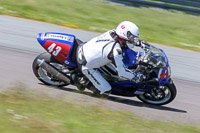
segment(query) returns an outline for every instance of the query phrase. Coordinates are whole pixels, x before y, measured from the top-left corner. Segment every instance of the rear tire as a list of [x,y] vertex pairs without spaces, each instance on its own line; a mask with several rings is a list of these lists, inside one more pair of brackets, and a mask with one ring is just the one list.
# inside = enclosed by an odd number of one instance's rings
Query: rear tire
[[45,62],[51,65],[56,68],[56,65],[58,68],[59,64],[61,67],[61,65],[58,61],[51,57],[52,56],[48,53],[47,52],[43,53],[37,56],[33,62],[32,67],[33,72],[38,79],[39,80],[45,84],[48,85],[60,86],[58,87],[69,85],[62,81],[57,80],[59,79],[53,78],[53,76],[52,75],[42,68],[38,66],[40,65],[37,64],[37,59],[41,59],[40,60],[44,59]]
[[[164,105],[169,103],[174,100],[175,96],[176,98],[177,91],[175,86],[173,82],[172,84],[167,85],[169,84],[164,85],[165,90],[162,91],[162,92],[164,96],[164,97],[157,100],[150,97],[152,96],[154,96],[150,94],[152,93],[146,93],[142,95],[137,96],[137,98],[145,103],[156,105]],[[169,93],[166,93],[167,92]]]

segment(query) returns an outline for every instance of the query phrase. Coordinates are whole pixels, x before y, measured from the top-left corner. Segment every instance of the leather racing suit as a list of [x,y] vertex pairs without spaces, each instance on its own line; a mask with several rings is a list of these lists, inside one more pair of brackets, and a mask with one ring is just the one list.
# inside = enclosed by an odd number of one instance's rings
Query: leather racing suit
[[124,64],[122,60],[123,59],[122,54],[122,50],[120,45],[118,42],[114,37],[115,34],[115,30],[110,30],[103,34],[92,39],[78,48],[77,53],[77,62],[82,66],[81,68],[82,72],[92,83],[100,92],[100,94],[104,94],[103,93],[111,90],[111,87],[109,83],[105,80],[101,74],[96,68],[99,68],[112,62],[114,65],[118,73],[118,76],[121,77],[126,78],[132,80],[135,76],[131,73],[126,71],[124,67]]

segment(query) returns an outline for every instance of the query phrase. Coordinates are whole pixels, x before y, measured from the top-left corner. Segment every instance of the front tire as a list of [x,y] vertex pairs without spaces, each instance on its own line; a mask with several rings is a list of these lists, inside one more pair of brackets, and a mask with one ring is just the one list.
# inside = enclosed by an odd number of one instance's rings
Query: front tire
[[162,87],[164,89],[160,89],[158,93],[155,93],[153,92],[157,90],[153,90],[149,93],[146,93],[142,95],[137,96],[137,98],[146,103],[156,105],[164,105],[169,103],[174,100],[175,96],[176,98],[177,91],[175,86],[173,82],[172,84],[167,84]]
[[63,66],[60,63],[54,59],[52,59],[51,55],[48,53],[43,53],[39,55],[38,55],[33,62],[32,67],[33,72],[38,79],[39,80],[45,84],[47,85],[60,86],[58,87],[63,86],[69,85],[64,82],[57,79],[52,75],[38,65],[37,62],[38,59],[43,60],[47,63],[51,65],[59,70],[59,67]]

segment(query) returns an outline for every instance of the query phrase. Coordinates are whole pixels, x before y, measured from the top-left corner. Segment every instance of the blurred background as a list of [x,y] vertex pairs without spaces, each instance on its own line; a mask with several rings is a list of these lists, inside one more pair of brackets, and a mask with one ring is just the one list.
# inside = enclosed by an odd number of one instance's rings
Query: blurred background
[[[130,132],[143,133],[150,132],[154,133],[175,132],[185,133],[200,132],[200,117],[199,113],[200,105],[200,74],[200,0],[0,0],[0,74],[1,72],[0,81],[0,133],[12,132],[17,133],[37,132],[46,133],[86,133],[90,132],[101,133],[125,133]],[[171,65],[173,78],[178,90],[177,98],[173,102],[168,105],[159,107],[145,104],[140,102],[135,98],[120,98],[112,97],[108,100],[95,98],[88,95],[79,93],[73,86],[69,86],[62,88],[57,88],[40,84],[38,80],[34,77],[31,66],[35,57],[44,50],[38,43],[36,39],[37,33],[50,31],[55,32],[61,32],[75,35],[82,40],[86,41],[108,30],[116,28],[119,23],[125,20],[133,21],[140,29],[140,39],[150,42],[157,45],[167,53]]]
[[200,39],[199,35],[200,31],[200,0],[105,0],[107,1],[99,0],[58,0],[60,1],[52,0],[0,0],[0,14],[5,14],[20,17],[38,20],[57,24],[69,27],[82,29],[91,31],[104,32],[111,29],[115,28],[119,22],[126,20],[132,21],[138,25],[140,29],[140,34],[141,39],[152,42],[167,45],[189,49],[197,51],[200,51]]

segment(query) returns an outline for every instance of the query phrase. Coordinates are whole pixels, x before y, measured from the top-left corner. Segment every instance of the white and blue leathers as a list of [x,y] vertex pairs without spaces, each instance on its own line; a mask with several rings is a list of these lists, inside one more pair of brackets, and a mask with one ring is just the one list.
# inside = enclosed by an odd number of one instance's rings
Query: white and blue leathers
[[81,68],[83,73],[92,83],[100,92],[100,94],[102,94],[107,91],[111,91],[111,87],[110,85],[103,77],[98,70],[94,68],[99,68],[112,62],[114,65],[118,73],[118,76],[121,77],[125,78],[130,79],[130,80],[134,78],[134,74],[131,73],[126,71],[124,67],[124,64],[122,60],[123,59],[122,54],[122,50],[119,43],[112,37],[112,33],[115,33],[115,30],[111,30],[103,34],[92,39],[83,45],[82,46],[77,52],[79,53],[77,54],[79,59],[82,60],[83,55],[86,61],[82,66]]

